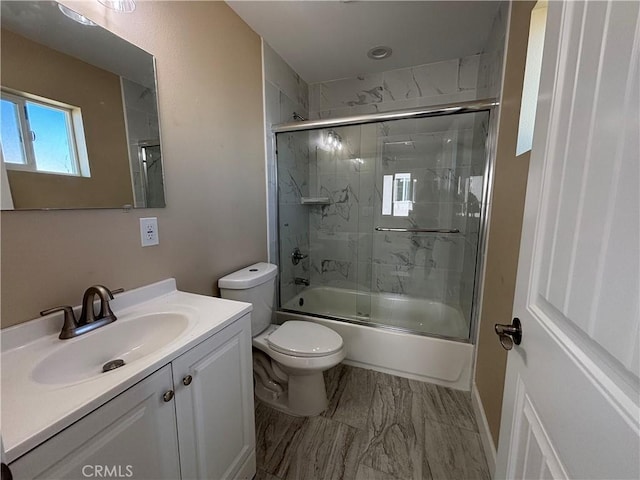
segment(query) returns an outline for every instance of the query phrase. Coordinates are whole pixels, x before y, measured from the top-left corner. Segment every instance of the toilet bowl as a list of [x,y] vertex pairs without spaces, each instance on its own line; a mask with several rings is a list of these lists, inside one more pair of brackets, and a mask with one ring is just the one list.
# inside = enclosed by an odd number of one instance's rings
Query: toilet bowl
[[272,324],[275,302],[275,285],[277,273],[277,266],[266,263],[257,263],[219,279],[218,284],[223,298],[252,303],[252,333],[255,394],[260,400],[281,411],[295,416],[313,416],[319,414],[326,409],[328,403],[323,372],[341,362],[346,354],[343,341],[339,334],[325,326],[305,321],[289,321],[279,325]]

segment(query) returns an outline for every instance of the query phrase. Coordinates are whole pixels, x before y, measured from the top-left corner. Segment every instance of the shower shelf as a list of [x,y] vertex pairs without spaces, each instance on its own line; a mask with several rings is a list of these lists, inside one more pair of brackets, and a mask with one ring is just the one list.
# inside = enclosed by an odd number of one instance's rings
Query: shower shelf
[[301,197],[301,204],[304,205],[328,205],[331,203],[329,197]]

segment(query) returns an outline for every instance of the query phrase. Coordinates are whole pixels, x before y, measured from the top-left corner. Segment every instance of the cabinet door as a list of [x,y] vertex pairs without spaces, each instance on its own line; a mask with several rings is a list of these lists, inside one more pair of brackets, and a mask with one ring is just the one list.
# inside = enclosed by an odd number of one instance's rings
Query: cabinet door
[[179,357],[172,363],[176,392],[176,405],[182,479],[205,479],[218,480],[236,478],[251,478],[255,472],[255,436],[253,398],[250,322],[250,316],[246,315],[204,342]]
[[14,479],[83,479],[90,478],[175,479],[180,478],[180,472],[174,402],[162,400],[164,392],[172,389],[171,367],[167,365],[28,453],[13,462],[10,466]]

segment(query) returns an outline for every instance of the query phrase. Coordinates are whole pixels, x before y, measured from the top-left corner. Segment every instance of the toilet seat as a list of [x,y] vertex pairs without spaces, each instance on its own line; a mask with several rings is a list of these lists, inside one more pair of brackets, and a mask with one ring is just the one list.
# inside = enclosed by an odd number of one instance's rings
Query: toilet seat
[[330,355],[342,349],[343,345],[342,337],[334,331],[322,325],[304,321],[287,321],[269,335],[267,336],[266,340],[270,348],[280,353],[287,355],[293,355],[299,357],[321,357]]

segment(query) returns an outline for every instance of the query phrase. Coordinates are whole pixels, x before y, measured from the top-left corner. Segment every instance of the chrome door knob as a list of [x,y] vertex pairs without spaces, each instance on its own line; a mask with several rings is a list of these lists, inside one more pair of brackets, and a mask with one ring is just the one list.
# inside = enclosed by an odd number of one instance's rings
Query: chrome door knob
[[191,375],[187,375],[183,378],[182,382],[186,387],[192,383],[192,377]]
[[514,344],[519,345],[522,339],[522,328],[520,320],[518,318],[514,318],[511,325],[499,324],[495,324],[494,328],[496,333],[499,337],[501,345],[506,350],[511,350]]

